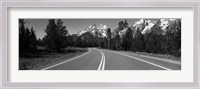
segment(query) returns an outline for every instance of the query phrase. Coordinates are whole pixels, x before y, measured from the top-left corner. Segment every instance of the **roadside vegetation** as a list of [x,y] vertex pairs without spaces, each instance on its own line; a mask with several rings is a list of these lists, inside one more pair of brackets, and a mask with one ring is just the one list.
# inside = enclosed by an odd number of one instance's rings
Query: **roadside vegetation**
[[169,54],[157,54],[153,53],[141,52],[135,52],[129,51],[129,53],[134,53],[135,54],[148,56],[153,57],[164,59],[172,60],[181,62],[181,57],[177,57]]
[[36,39],[35,31],[32,26],[32,29],[25,27],[26,22],[22,19],[20,19],[19,22],[19,70],[25,70],[40,66],[54,62],[67,59],[81,54],[88,51],[87,48],[71,47],[67,46],[67,40],[68,32],[63,24],[62,20],[57,20],[57,22],[54,21],[56,20],[51,19],[47,25],[46,29],[45,30],[46,34],[42,42],[41,39]]
[[88,49],[86,48],[73,48],[69,47],[71,48],[66,48],[62,51],[58,52],[54,51],[56,52],[52,52],[45,50],[37,50],[37,52],[31,53],[23,53],[19,59],[19,69],[22,70],[32,69],[33,68],[45,65],[46,64],[53,63],[58,61],[67,60],[78,55],[80,55],[88,51]]

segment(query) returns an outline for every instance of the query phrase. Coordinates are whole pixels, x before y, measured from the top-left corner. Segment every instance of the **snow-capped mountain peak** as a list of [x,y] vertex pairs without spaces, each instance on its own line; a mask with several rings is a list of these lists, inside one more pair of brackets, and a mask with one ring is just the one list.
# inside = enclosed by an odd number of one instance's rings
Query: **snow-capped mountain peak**
[[98,25],[94,25],[96,24],[92,25],[87,28],[86,29],[79,32],[78,31],[78,36],[80,36],[85,33],[88,32],[92,33],[94,35],[98,35],[100,37],[107,37],[106,33],[106,29],[109,28],[107,26],[102,24]]
[[[155,20],[147,19],[141,19],[137,21],[130,27],[133,30],[140,30],[141,33],[144,34],[151,32],[153,27],[155,26],[159,26],[161,29],[163,33],[160,34],[164,34],[166,31],[168,26],[172,24],[177,20],[175,19],[159,19]],[[77,33],[79,34],[76,35],[80,36],[88,32],[90,32],[92,35],[100,37],[107,37],[107,33],[106,35],[108,27],[107,26],[103,24],[99,24],[99,25],[94,24],[90,26],[84,30],[83,30]],[[123,34],[124,36],[126,32],[128,28],[129,27],[123,27],[125,28],[118,30],[120,29],[116,29],[116,33],[114,34],[119,34],[122,38]]]
[[140,19],[140,20],[135,22],[133,25],[133,26],[137,26],[145,23],[145,19]]
[[165,31],[168,30],[166,29],[169,25],[174,23],[176,19],[160,19],[160,23],[161,21],[160,25],[161,29]]
[[139,19],[141,20],[137,21],[132,25],[135,29],[139,29],[140,30],[142,34],[144,34],[150,30],[151,30],[151,28],[155,25],[156,21],[154,21],[146,19]]
[[156,21],[154,21],[148,20],[146,23],[144,28],[141,33],[144,34],[147,32],[149,32],[154,25],[155,25]]
[[150,20],[146,19],[140,19],[140,20],[136,22],[132,25],[135,29],[139,29],[143,35],[144,34],[150,32],[152,27],[158,22],[156,21],[160,21],[160,24],[159,25],[164,32],[165,32],[167,27],[175,21],[177,19],[162,19],[155,21]]

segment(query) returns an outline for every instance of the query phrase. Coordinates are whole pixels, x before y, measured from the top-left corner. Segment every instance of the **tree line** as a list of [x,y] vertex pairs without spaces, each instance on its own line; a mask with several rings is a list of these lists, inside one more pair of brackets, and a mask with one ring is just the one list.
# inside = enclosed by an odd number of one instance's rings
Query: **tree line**
[[26,22],[22,19],[19,19],[19,52],[20,54],[28,52],[35,52],[37,49],[37,41],[34,29],[33,30],[33,26],[32,28],[25,27]]
[[35,29],[34,31],[33,26],[31,29],[25,26],[26,23],[24,19],[19,19],[19,53],[21,54],[26,53],[30,53],[37,52],[39,47],[37,46],[43,46],[45,50],[50,51],[62,51],[63,48],[67,47],[67,36],[69,35],[67,30],[65,25],[64,27],[63,25],[63,21],[60,19],[59,19],[55,21],[54,19],[50,19],[48,25],[47,23],[46,29],[44,29],[46,34],[43,39],[37,39],[35,33]]
[[[107,49],[116,50],[122,50],[138,52],[158,53],[163,54],[170,54],[179,57],[181,56],[181,20],[179,19],[175,20],[175,22],[167,27],[165,32],[161,29],[160,24],[161,22],[158,20],[155,25],[151,28],[150,32],[143,34],[139,27],[137,28],[129,25],[127,21],[120,21],[117,28],[112,30],[113,29],[107,28],[106,31],[107,37],[100,37],[97,35],[92,34],[91,32],[87,32],[79,36],[75,34],[70,35],[68,32],[61,19],[55,20],[56,19],[51,19],[49,20],[45,30],[46,34],[41,40],[40,37],[37,41],[33,28],[29,29],[30,28],[25,28],[25,23],[23,19],[19,19],[20,26],[19,28],[20,32],[19,34],[20,52],[28,52],[32,51],[37,50],[37,46],[41,46],[45,47],[46,50],[51,51],[60,51],[67,47],[99,47]],[[125,33],[122,34],[122,30],[126,30]],[[95,33],[98,34],[100,33]]]
[[[107,33],[107,37],[99,37],[96,35],[91,34],[93,33],[87,32],[81,36],[73,35],[68,36],[68,40],[69,46],[84,47],[99,47],[114,50],[121,50],[139,52],[157,53],[162,54],[168,54],[173,55],[179,57],[181,56],[181,20],[179,19],[177,19],[165,29],[165,31],[164,32],[162,28],[161,30],[160,22],[161,24],[160,20],[156,21],[156,24],[151,28],[150,32],[143,34],[140,28],[136,28],[132,26],[129,26],[129,25],[126,20],[124,21],[120,21],[118,25],[118,28],[113,30],[112,32],[110,28],[108,28],[106,29]],[[124,34],[122,36],[122,30],[126,30]]]

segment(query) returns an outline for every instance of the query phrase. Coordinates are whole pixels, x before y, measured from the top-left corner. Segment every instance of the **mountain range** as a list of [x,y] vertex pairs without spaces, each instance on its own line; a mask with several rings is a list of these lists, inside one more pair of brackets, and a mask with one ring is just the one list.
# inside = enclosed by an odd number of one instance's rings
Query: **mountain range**
[[[155,21],[156,20],[142,19],[138,20],[140,21],[136,21],[133,25],[129,25],[130,29],[131,27],[133,31],[134,30],[139,29],[143,35],[144,34],[151,32],[153,26],[158,25],[164,33],[165,32],[167,31],[167,27],[171,25],[175,22],[176,19],[159,19]],[[106,35],[107,29],[110,28],[106,25],[101,24],[99,25],[94,24],[92,25],[87,28],[83,30],[78,32],[77,35],[78,36],[80,36],[88,32],[95,36],[102,37],[107,37],[107,33]],[[124,29],[118,31],[118,33],[121,37],[124,33],[125,35],[125,33],[128,28],[124,28]],[[112,32],[112,34],[114,30],[115,30],[117,29],[113,29]]]

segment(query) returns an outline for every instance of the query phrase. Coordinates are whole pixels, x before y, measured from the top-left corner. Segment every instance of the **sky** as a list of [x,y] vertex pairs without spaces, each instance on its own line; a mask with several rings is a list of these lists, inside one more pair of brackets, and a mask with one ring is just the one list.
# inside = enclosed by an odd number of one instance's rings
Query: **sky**
[[[105,25],[110,28],[112,29],[110,30],[116,29],[118,27],[118,23],[121,21],[124,21],[125,19],[62,19],[64,27],[65,25],[67,30],[68,30],[69,34],[75,34],[87,28],[91,25],[95,24],[97,25],[101,24]],[[44,30],[46,27],[48,23],[48,20],[50,19],[25,19],[26,24],[24,25],[29,28],[33,27],[33,28],[35,31],[37,39],[40,38],[42,39],[46,34]],[[126,19],[128,23],[129,25],[133,25],[136,21],[139,21],[139,19]]]

